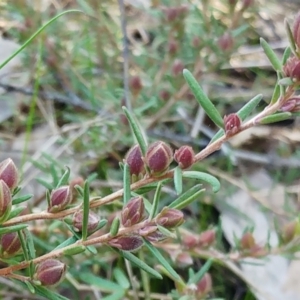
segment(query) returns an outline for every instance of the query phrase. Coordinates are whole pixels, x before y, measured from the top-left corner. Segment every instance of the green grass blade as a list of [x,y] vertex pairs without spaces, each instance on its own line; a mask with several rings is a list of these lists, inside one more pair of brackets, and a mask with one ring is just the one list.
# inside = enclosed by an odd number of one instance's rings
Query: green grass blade
[[90,197],[89,188],[89,183],[86,181],[84,185],[83,198],[83,212],[82,231],[82,239],[85,240],[87,239],[88,233],[88,228],[89,210],[89,201]]
[[261,124],[268,124],[277,122],[281,121],[286,120],[292,117],[292,113],[288,112],[281,112],[283,113],[279,113],[262,118],[259,122]]
[[151,211],[149,215],[149,220],[152,220],[155,216],[157,214],[157,210],[160,197],[161,190],[162,186],[162,184],[160,181],[157,186],[153,201]]
[[125,162],[123,169],[123,190],[124,188],[123,197],[123,201],[124,205],[128,203],[131,197],[130,182],[131,182],[130,173],[129,165],[126,163]]
[[181,194],[182,192],[182,169],[180,167],[176,167],[174,171],[174,184],[177,195]]

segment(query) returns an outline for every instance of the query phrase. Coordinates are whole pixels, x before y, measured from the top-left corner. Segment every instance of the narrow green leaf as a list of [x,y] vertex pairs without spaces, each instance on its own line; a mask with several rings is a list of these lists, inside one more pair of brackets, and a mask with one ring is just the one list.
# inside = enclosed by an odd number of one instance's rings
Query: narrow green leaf
[[145,140],[139,125],[138,124],[134,117],[125,106],[122,107],[126,116],[126,117],[128,120],[134,135],[141,149],[142,154],[145,155],[147,150],[147,144]]
[[101,300],[123,300],[125,295],[126,294],[124,290],[119,288],[119,289],[110,295],[109,296],[101,297]]
[[19,197],[12,200],[12,205],[16,205],[24,202],[29,200],[34,196],[32,195],[25,195],[20,197]]
[[189,278],[189,284],[197,284],[203,277],[208,271],[210,268],[213,262],[213,259],[211,258],[206,261],[206,262],[202,267],[193,277]]
[[8,220],[13,218],[17,216],[25,209],[26,209],[26,206],[19,206],[15,208],[10,211],[8,218]]
[[58,182],[56,186],[56,188],[58,188],[64,185],[67,185],[69,181],[70,173],[70,168],[68,167],[66,167],[66,170],[59,181]]
[[168,206],[171,208],[172,208],[180,210],[184,208],[196,200],[198,200],[201,194],[202,195],[205,191],[205,189],[201,189],[203,190],[199,190],[192,195],[188,198],[187,198],[182,201],[177,201],[178,199],[171,203],[172,204]]
[[131,182],[130,173],[130,169],[128,164],[126,163],[124,164],[123,173],[123,187],[124,191],[123,196],[123,201],[124,205],[128,203],[131,197],[130,182]]
[[35,294],[35,289],[33,285],[28,281],[25,281],[25,283],[29,291],[33,294]]
[[288,38],[290,46],[290,48],[295,55],[296,53],[296,46],[292,31],[288,22],[287,19],[285,19],[284,24]]
[[223,129],[224,125],[223,119],[218,111],[214,105],[204,92],[194,77],[191,72],[186,69],[183,70],[183,75],[194,95],[196,99],[203,108],[206,113],[209,117],[215,124],[221,128]]
[[158,205],[160,198],[161,191],[162,185],[160,181],[157,186],[156,190],[152,204],[151,212],[150,212],[149,216],[149,220],[151,220],[156,216],[157,212]]
[[120,255],[135,265],[149,274],[159,279],[163,279],[162,278],[161,274],[149,266],[144,262],[142,261],[133,254],[132,253],[127,251],[123,251],[119,250]]
[[56,293],[46,288],[46,287],[35,285],[36,294],[40,295],[41,296],[45,297],[45,299],[50,300],[70,300],[70,299]]
[[28,261],[29,261],[29,251],[22,231],[21,230],[17,232],[21,245],[25,260]]
[[271,104],[275,104],[278,100],[280,96],[280,86],[278,82],[275,86],[272,97],[270,103]]
[[79,277],[82,281],[86,283],[90,286],[94,286],[100,289],[101,291],[106,292],[113,292],[117,290],[122,289],[122,287],[114,282],[100,277],[101,276],[97,276],[89,272],[81,272],[83,273],[79,273]]
[[90,205],[89,201],[90,197],[89,188],[89,183],[86,181],[85,180],[83,195],[83,212],[82,231],[82,237],[83,241],[87,239],[88,233],[88,227],[89,209],[89,205]]
[[47,189],[52,190],[53,188],[52,184],[41,178],[36,178],[36,181]]
[[2,63],[0,65],[0,69],[1,69],[18,54],[24,49],[25,49],[27,45],[31,43],[33,39],[37,36],[47,27],[56,20],[62,16],[69,13],[80,12],[78,13],[83,13],[82,11],[78,10],[67,10],[57,15],[51,19],[42,26],[18,49],[11,55]]
[[237,114],[241,119],[243,121],[250,115],[260,102],[263,96],[262,94],[258,94],[246,103],[237,113]]
[[289,77],[284,77],[286,78],[280,78],[282,79],[278,80],[278,85],[289,86],[290,86],[294,84],[293,80]]
[[56,250],[64,248],[73,244],[77,242],[79,240],[74,236],[69,237],[67,240],[66,240],[53,249],[53,251]]
[[84,191],[82,187],[78,185],[75,185],[75,188],[78,193],[82,198],[84,194]]
[[126,290],[130,288],[130,283],[126,275],[123,270],[117,267],[116,266],[113,270],[113,273],[116,280],[121,287]]
[[28,225],[26,224],[17,224],[19,225],[15,225],[8,227],[0,227],[0,235],[13,232],[19,231],[23,229],[28,227]]
[[282,65],[285,65],[288,59],[291,55],[291,51],[292,52],[290,47],[287,47],[284,52],[283,54],[282,61]]
[[262,38],[260,38],[260,43],[265,53],[272,65],[275,71],[280,71],[282,70],[282,66],[280,61],[279,59],[268,43]]
[[35,258],[36,256],[36,252],[32,235],[28,229],[26,227],[23,231],[25,235],[26,242],[28,250],[29,258],[31,260]]
[[172,267],[169,263],[161,254],[158,249],[153,246],[149,241],[144,238],[143,237],[144,243],[145,245],[152,254],[160,263],[166,270],[175,281],[182,282],[182,279]]
[[193,171],[187,171],[183,172],[183,178],[189,178],[198,179],[204,181],[208,183],[212,186],[212,188],[215,193],[219,191],[220,187],[220,183],[218,179],[211,175],[203,172]]
[[179,204],[187,199],[188,199],[193,196],[193,195],[199,191],[202,186],[201,184],[197,184],[185,192],[172,202],[168,207],[172,208],[176,208],[174,207]]
[[258,122],[261,124],[268,124],[277,122],[281,121],[286,120],[292,117],[292,113],[288,112],[284,112],[280,113],[277,113],[263,118]]
[[110,230],[110,234],[112,237],[116,236],[119,230],[120,224],[120,220],[117,216],[112,222]]
[[105,219],[101,219],[99,222],[99,223],[95,231],[97,231],[104,227],[107,223],[108,221]]
[[82,245],[77,245],[70,248],[69,248],[63,251],[63,253],[64,255],[71,256],[79,254],[85,251],[86,249],[86,247]]
[[215,135],[213,137],[210,142],[211,143],[212,143],[221,138],[225,133],[226,132],[222,129],[219,129]]
[[50,164],[50,171],[52,178],[52,182],[53,180],[52,185],[53,187],[57,186],[58,182],[59,182],[59,178],[57,172],[57,171],[54,164]]
[[182,192],[182,169],[178,166],[177,166],[174,171],[174,184],[177,195],[181,194]]

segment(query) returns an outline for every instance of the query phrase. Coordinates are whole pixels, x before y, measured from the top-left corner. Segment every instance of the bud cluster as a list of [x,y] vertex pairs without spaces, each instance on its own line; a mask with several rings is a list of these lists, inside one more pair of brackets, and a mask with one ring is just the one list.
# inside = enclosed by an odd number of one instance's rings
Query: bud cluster
[[263,247],[257,244],[253,235],[251,232],[245,232],[241,238],[239,242],[239,246],[241,253],[243,256],[258,257],[262,256],[266,254],[266,249]]
[[208,248],[212,246],[215,242],[216,238],[216,233],[214,229],[209,229],[205,231],[204,231],[199,235],[185,235],[183,238],[183,244],[186,248],[190,249],[195,248]]

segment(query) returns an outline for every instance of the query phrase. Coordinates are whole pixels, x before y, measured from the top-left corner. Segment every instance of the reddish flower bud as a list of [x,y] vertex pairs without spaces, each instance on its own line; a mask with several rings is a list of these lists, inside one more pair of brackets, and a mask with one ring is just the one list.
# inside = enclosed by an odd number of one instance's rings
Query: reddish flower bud
[[168,50],[167,50],[170,55],[173,56],[178,52],[179,45],[178,45],[177,41],[173,40],[170,40],[168,44]]
[[10,189],[12,191],[16,188],[18,183],[19,177],[18,171],[12,159],[8,158],[0,163],[0,179],[2,179],[7,185]]
[[281,106],[280,111],[287,112],[291,112],[295,110],[293,109],[295,109],[297,105],[297,101],[294,99],[290,99]]
[[215,230],[210,229],[201,233],[198,239],[198,241],[197,245],[204,248],[207,247],[209,247],[214,244],[214,243],[216,239],[216,235]]
[[160,174],[167,170],[173,159],[173,152],[170,146],[167,144],[161,141],[156,141],[158,142],[155,142],[149,146],[146,154],[145,161],[152,173],[156,174]]
[[300,61],[298,57],[294,56],[288,59],[286,63],[283,67],[283,71],[287,77],[289,77],[295,81],[300,81]]
[[196,292],[199,297],[203,297],[209,293],[212,289],[212,279],[209,273],[205,273],[201,280],[196,284],[197,288],[197,292]]
[[296,46],[299,51],[300,47],[300,13],[298,13],[295,18],[294,21],[292,31],[293,36]]
[[176,59],[173,64],[172,67],[172,74],[175,78],[176,77],[179,75],[181,75],[184,68],[184,64],[183,63],[180,59]]
[[241,120],[239,116],[237,114],[233,113],[226,116],[224,117],[224,121],[225,131],[226,135],[232,135],[236,134],[239,130],[241,125]]
[[245,250],[249,250],[251,249],[256,245],[254,237],[252,233],[250,232],[246,232],[242,237],[240,241],[240,245],[241,249]]
[[14,256],[20,252],[21,248],[21,243],[17,232],[13,232],[11,233],[3,234],[1,237],[0,243],[1,247],[1,257],[5,257],[5,258]]
[[197,245],[198,241],[198,237],[194,235],[187,235],[182,238],[183,245],[187,248],[193,248]]
[[121,215],[121,221],[123,226],[125,227],[129,227],[138,223],[143,219],[144,209],[144,203],[142,197],[134,197],[126,204],[122,210]]
[[174,262],[175,262],[181,267],[186,267],[192,265],[193,265],[193,260],[191,256],[188,252],[179,252],[181,253],[176,253],[171,256]]
[[9,188],[5,182],[1,179],[0,182],[0,222],[4,222],[7,218],[8,217],[11,210],[12,205],[12,201],[11,192]]
[[139,230],[139,234],[144,237],[151,242],[160,242],[166,239],[168,237],[161,232],[160,232],[156,226],[147,226]]
[[230,33],[226,32],[220,37],[219,37],[218,41],[218,45],[222,51],[227,51],[231,50],[234,44],[234,41],[232,35]]
[[70,186],[63,186],[56,189],[52,190],[50,197],[50,201],[48,209],[48,212],[53,213],[63,210],[71,201],[72,199],[72,192]]
[[181,169],[186,169],[190,167],[194,162],[194,157],[195,155],[193,150],[192,147],[184,145],[183,147],[182,145],[179,149],[175,150],[174,159],[178,164]]
[[47,259],[39,264],[36,268],[35,273],[35,279],[41,282],[42,285],[47,286],[51,286],[56,285],[62,281],[66,272],[66,265],[58,260],[54,259]]
[[142,158],[142,153],[140,148],[138,144],[136,145],[134,145],[127,153],[125,157],[124,162],[128,164],[130,170],[130,174],[133,175],[138,176],[145,173],[145,167],[144,162]]
[[136,235],[132,235],[130,236],[121,236],[113,239],[108,242],[109,245],[116,248],[126,251],[133,251],[137,250],[143,245],[143,241],[141,237]]
[[134,95],[138,95],[142,89],[143,87],[141,79],[139,76],[133,76],[130,80],[129,82],[129,86],[131,90]]
[[[88,229],[88,233],[90,234],[94,232],[96,230],[100,220],[100,218],[97,214],[92,211],[89,211],[88,222],[88,226],[87,224]],[[83,219],[83,210],[78,210],[80,211],[75,212],[73,216],[73,221],[72,219],[73,226],[75,230],[80,232],[82,231]]]
[[162,100],[166,101],[169,100],[170,96],[170,93],[166,90],[161,90],[159,94],[159,96]]
[[300,233],[300,225],[298,220],[294,220],[284,225],[282,233],[282,238],[285,243],[287,243],[293,240],[296,235],[297,237]]
[[179,210],[166,207],[156,216],[155,221],[157,222],[155,223],[166,228],[174,228],[179,226],[184,223],[184,214]]

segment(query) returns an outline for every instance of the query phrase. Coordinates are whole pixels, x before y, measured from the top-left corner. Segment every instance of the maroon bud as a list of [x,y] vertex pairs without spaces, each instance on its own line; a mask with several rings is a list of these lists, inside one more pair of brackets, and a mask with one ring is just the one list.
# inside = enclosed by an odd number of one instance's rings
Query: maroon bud
[[192,147],[184,145],[183,147],[182,145],[179,149],[175,150],[174,159],[178,164],[181,169],[186,169],[190,167],[194,162],[194,157],[195,155],[193,150]]
[[21,248],[21,243],[17,232],[13,232],[11,233],[3,234],[1,237],[0,243],[1,247],[1,257],[5,257],[5,258],[14,256],[20,252]]
[[172,67],[172,74],[175,78],[176,77],[179,75],[181,75],[184,68],[184,64],[183,63],[180,59],[176,59],[173,64]]
[[161,232],[160,232],[156,226],[147,226],[139,230],[139,234],[144,237],[151,242],[159,242],[164,240],[168,237]]
[[295,110],[293,109],[295,109],[297,105],[297,101],[294,99],[290,99],[281,106],[280,111],[287,112],[291,112]]
[[174,56],[178,51],[179,46],[178,45],[177,41],[173,40],[170,40],[168,44],[168,53],[172,56]]
[[129,227],[138,223],[143,219],[144,209],[144,205],[143,198],[138,196],[133,198],[126,204],[122,210],[121,215],[121,221],[123,226],[125,227]]
[[173,259],[176,263],[180,265],[180,267],[186,267],[192,265],[193,265],[193,260],[191,256],[188,252],[181,252],[177,254]]
[[143,87],[141,79],[139,76],[133,76],[130,80],[129,82],[129,86],[131,90],[134,95],[138,95],[142,89]]
[[166,90],[161,90],[159,94],[159,98],[165,101],[169,100],[170,96],[171,96],[169,92]]
[[121,236],[113,239],[108,242],[109,245],[113,247],[117,248],[121,250],[128,251],[133,251],[137,250],[143,245],[143,241],[141,237],[136,235],[132,235],[130,236]]
[[184,214],[179,210],[166,207],[156,216],[155,221],[157,222],[155,223],[166,228],[174,228],[179,226],[184,223]]
[[145,167],[144,162],[142,158],[142,153],[140,148],[138,144],[136,145],[134,145],[127,153],[125,157],[124,162],[128,164],[130,170],[130,174],[133,175],[138,176],[145,173]]
[[283,71],[287,77],[289,77],[294,80],[299,82],[300,78],[300,61],[298,57],[294,56],[289,58],[283,67]]
[[56,285],[62,281],[66,272],[66,265],[58,260],[54,259],[47,259],[39,264],[36,268],[35,273],[35,279],[41,282],[42,285],[47,286],[51,286]]
[[198,237],[194,235],[187,235],[183,237],[182,240],[184,246],[189,249],[193,248],[197,245],[198,241]]
[[241,120],[239,116],[237,114],[233,113],[226,116],[224,118],[225,131],[226,135],[232,135],[236,134],[239,130],[241,125]]
[[240,245],[241,249],[245,250],[249,250],[254,248],[255,244],[256,246],[255,240],[252,233],[251,232],[247,232],[241,237],[240,241]]
[[63,210],[72,200],[72,192],[70,186],[63,186],[56,189],[52,190],[50,197],[50,201],[48,209],[48,212],[53,213]]
[[298,13],[295,18],[294,20],[292,32],[293,36],[297,49],[298,51],[300,48],[300,13]]
[[[93,233],[97,228],[100,220],[100,218],[97,214],[92,211],[89,211],[88,222],[88,226],[87,224],[89,234]],[[75,230],[80,232],[82,231],[83,219],[83,210],[78,210],[80,211],[75,212],[73,216],[73,221],[72,219],[73,226]]]
[[219,37],[218,41],[218,45],[222,51],[227,51],[231,50],[234,44],[234,41],[232,35],[230,33],[226,32],[220,37]]
[[201,233],[198,239],[197,245],[203,248],[205,248],[209,247],[214,244],[214,243],[216,239],[216,235],[215,230],[211,229],[210,229]]
[[7,185],[10,189],[12,191],[16,188],[18,183],[19,177],[18,171],[14,163],[11,158],[8,158],[0,163],[0,179],[2,179]]
[[153,143],[149,146],[146,154],[145,161],[152,173],[156,174],[160,174],[166,171],[171,163],[173,159],[173,152],[170,146],[162,141],[158,141]]
[[204,275],[198,283],[196,284],[197,288],[197,296],[201,297],[201,298],[208,294],[212,289],[212,279],[209,273],[205,273]]
[[11,192],[9,188],[5,182],[1,179],[0,182],[0,222],[4,222],[7,218],[8,217],[11,210],[12,205],[12,201]]

